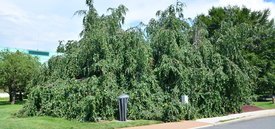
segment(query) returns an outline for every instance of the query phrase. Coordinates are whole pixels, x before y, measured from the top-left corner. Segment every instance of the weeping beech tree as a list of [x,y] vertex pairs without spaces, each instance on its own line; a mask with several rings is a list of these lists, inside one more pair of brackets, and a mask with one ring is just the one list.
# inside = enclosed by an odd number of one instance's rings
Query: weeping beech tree
[[[252,93],[251,84],[251,77],[253,73],[249,73],[250,69],[248,65],[239,52],[238,44],[242,42],[241,36],[245,33],[246,26],[240,26],[227,29],[230,23],[224,23],[224,31],[216,34],[219,39],[215,42],[207,38],[208,33],[204,24],[198,19],[194,20],[194,25],[190,26],[184,18],[183,11],[184,3],[178,2],[174,5],[169,6],[166,10],[157,12],[157,18],[151,20],[144,30],[139,27],[134,27],[127,30],[122,29],[127,8],[121,4],[118,8],[110,8],[108,15],[99,15],[93,5],[92,0],[86,0],[88,10],[81,10],[76,13],[84,15],[83,22],[83,30],[80,34],[82,38],[78,41],[70,41],[65,44],[60,44],[58,50],[63,52],[63,55],[58,56],[51,58],[43,70],[43,74],[34,79],[33,84],[33,89],[26,104],[19,114],[31,116],[38,115],[45,115],[61,117],[83,121],[113,120],[117,118],[118,111],[117,98],[120,94],[125,93],[130,94],[128,117],[131,119],[154,119],[166,121],[176,121],[184,119],[192,119],[196,117],[202,117],[215,116],[235,112],[239,112],[242,105],[250,102]],[[179,97],[184,94],[188,95],[190,99],[190,104],[180,104]],[[234,42],[234,44],[229,44],[229,42]]]
[[[149,24],[147,29],[151,46],[153,50],[154,64],[154,69],[160,87],[163,89],[164,93],[175,94],[175,98],[169,96],[167,100],[169,103],[171,99],[177,99],[181,94],[186,94],[190,96],[191,102],[198,109],[198,113],[204,116],[210,116],[217,115],[221,113],[240,111],[240,107],[251,100],[251,80],[249,76],[253,73],[247,73],[250,69],[249,65],[243,58],[240,52],[241,48],[238,46],[242,41],[241,37],[244,33],[245,27],[242,26],[232,29],[236,32],[229,32],[229,30],[225,30],[219,34],[220,39],[218,43],[211,43],[211,41],[206,38],[207,32],[203,24],[197,19],[191,29],[183,18],[182,9],[183,3],[178,2],[176,6],[169,6],[167,10],[158,13],[159,18],[157,20],[153,19]],[[230,42],[234,42],[236,44],[230,44]]]

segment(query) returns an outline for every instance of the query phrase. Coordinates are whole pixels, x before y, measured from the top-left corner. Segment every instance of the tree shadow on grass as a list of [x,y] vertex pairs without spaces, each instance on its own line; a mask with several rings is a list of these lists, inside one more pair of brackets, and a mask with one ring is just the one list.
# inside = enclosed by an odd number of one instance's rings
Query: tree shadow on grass
[[7,105],[12,104],[8,101],[0,101],[0,106],[3,105]]
[[[0,98],[0,106],[3,105],[11,105],[11,101],[10,103],[9,100],[5,98]],[[19,104],[20,105],[25,103],[27,101],[25,100],[21,101],[18,101],[14,104]]]
[[0,98],[0,105],[6,105],[10,104],[9,99],[7,98]]

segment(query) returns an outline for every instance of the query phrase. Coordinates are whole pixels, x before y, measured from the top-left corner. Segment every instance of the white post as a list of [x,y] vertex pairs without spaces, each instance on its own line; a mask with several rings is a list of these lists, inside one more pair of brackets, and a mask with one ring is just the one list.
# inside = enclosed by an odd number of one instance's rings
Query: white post
[[181,98],[181,102],[184,104],[188,104],[189,102],[189,97],[186,95],[182,95]]

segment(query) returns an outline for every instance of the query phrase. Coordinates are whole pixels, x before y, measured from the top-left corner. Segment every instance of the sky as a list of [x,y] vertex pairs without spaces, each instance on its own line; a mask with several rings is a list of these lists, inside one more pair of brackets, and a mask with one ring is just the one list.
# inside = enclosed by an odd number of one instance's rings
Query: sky
[[[54,52],[58,45],[58,40],[80,40],[79,34],[82,29],[82,17],[73,15],[75,11],[80,10],[87,9],[85,5],[85,0],[0,0],[0,47],[7,47],[25,49],[30,49]],[[131,26],[135,26],[142,22],[146,24],[150,19],[155,17],[156,11],[166,9],[170,4],[175,4],[176,0],[94,0],[94,5],[100,14],[104,14],[109,7],[116,7],[121,4],[125,5],[129,10],[127,13],[124,28],[127,28]],[[271,14],[270,19],[275,17],[275,0],[182,0],[186,5],[184,12],[185,18],[193,18],[199,14],[207,14],[208,10],[214,6],[225,6],[232,5],[245,6],[253,10],[271,9]]]

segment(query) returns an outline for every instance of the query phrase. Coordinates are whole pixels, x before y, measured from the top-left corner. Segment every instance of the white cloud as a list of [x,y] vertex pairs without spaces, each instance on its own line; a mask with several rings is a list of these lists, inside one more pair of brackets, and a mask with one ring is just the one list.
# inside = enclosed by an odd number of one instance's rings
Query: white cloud
[[25,11],[19,8],[13,4],[5,0],[0,0],[0,17],[2,17],[2,18],[14,23],[18,23],[18,21],[25,22],[29,22],[29,20],[27,18]]
[[20,8],[20,6],[10,1],[6,0],[0,0],[0,46],[5,47],[11,47],[27,49],[36,49],[48,51],[55,51],[58,44],[58,40],[64,40],[79,39],[78,34],[81,30],[81,23],[80,19],[76,17],[72,18],[73,14],[71,13],[69,17],[65,17],[54,13],[48,14],[50,13],[38,13],[31,11],[27,9]]
[[[45,1],[29,0],[0,0],[0,46],[9,47],[13,47],[51,51],[55,50],[58,44],[57,40],[79,39],[78,35],[82,28],[81,17],[71,17],[76,10],[85,9],[85,0],[75,1],[77,0],[49,0]],[[116,7],[121,4],[123,4],[130,9],[126,16],[126,27],[136,25],[140,22],[148,23],[151,18],[155,18],[155,13],[159,10],[165,10],[170,4],[175,4],[176,0],[94,0],[95,6],[101,14],[106,12],[109,7]],[[212,6],[225,6],[232,5],[245,6],[254,10],[261,10],[269,8],[271,11],[271,18],[275,18],[275,3],[270,2],[266,2],[263,0],[183,0],[187,6],[185,10],[185,18],[189,17],[193,18],[197,15],[203,13],[207,13]]]

